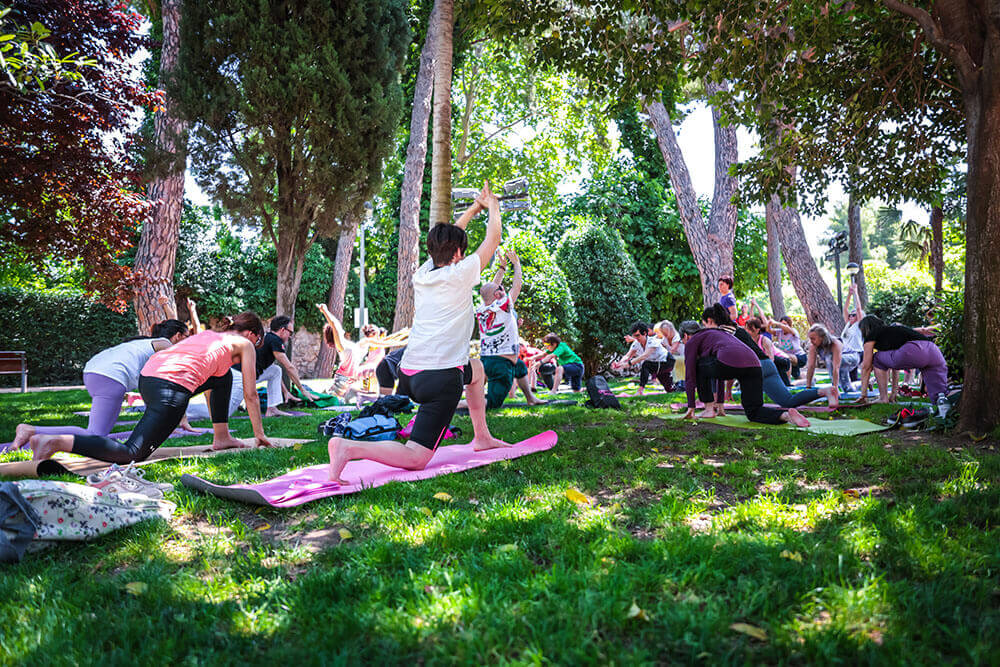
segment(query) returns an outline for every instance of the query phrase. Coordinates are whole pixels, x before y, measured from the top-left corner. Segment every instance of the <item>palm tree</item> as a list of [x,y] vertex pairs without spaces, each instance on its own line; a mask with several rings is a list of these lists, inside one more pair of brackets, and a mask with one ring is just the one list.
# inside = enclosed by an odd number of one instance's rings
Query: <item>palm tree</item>
[[933,240],[932,232],[929,226],[921,224],[911,219],[901,224],[899,238],[901,255],[905,261],[914,262],[919,266],[928,266]]

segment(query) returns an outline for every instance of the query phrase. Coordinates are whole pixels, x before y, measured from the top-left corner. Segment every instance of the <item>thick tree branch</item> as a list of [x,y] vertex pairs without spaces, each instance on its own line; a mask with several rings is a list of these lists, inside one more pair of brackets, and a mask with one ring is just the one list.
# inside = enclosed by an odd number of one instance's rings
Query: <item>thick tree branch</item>
[[954,63],[964,87],[968,88],[974,85],[978,76],[978,70],[969,53],[963,44],[947,38],[938,22],[924,9],[911,6],[898,0],[883,0],[883,4],[888,8],[912,19],[920,26],[930,43],[939,50]]

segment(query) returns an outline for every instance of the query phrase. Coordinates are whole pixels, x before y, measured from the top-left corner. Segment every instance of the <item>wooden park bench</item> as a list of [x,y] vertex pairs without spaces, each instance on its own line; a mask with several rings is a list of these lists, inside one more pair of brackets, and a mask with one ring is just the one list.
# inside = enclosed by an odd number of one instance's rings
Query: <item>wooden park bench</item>
[[13,374],[20,374],[21,378],[21,393],[27,392],[27,372],[26,353],[23,351],[0,351],[0,374],[6,375]]

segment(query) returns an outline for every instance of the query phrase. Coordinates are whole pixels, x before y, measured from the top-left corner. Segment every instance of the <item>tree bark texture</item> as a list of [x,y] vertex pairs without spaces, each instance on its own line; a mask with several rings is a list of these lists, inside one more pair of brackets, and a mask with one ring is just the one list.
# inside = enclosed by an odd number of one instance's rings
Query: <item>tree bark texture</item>
[[778,237],[778,220],[781,210],[780,202],[777,195],[772,195],[765,208],[768,290],[772,316],[776,318],[781,318],[786,314],[782,289],[782,270],[781,247]]
[[436,0],[434,10],[437,14],[436,55],[434,66],[432,180],[430,210],[430,225],[452,222],[451,192],[452,188],[451,113],[451,97],[454,8],[454,0]]
[[994,3],[978,3],[941,0],[934,3],[934,14],[899,0],[882,0],[885,6],[915,21],[929,43],[951,61],[963,96],[967,143],[967,194],[964,323],[963,339],[966,365],[959,423],[959,430],[985,433],[1000,423],[1000,361],[1000,310],[996,302],[996,286],[1000,278],[1000,170],[1000,61],[1000,15]]
[[[352,261],[353,248],[358,232],[358,220],[345,225],[338,241],[333,278],[328,297],[327,306],[334,316],[343,322],[347,287]],[[317,360],[314,375],[318,377],[330,377],[337,357],[336,349],[321,342],[320,350]]]
[[944,268],[943,247],[943,209],[939,206],[934,206],[931,211],[930,222],[932,237],[930,251],[930,263],[934,274],[935,294],[936,298],[939,298],[943,289],[943,272]]
[[431,12],[415,85],[410,131],[401,190],[396,308],[393,326],[393,332],[412,325],[414,305],[412,278],[419,264],[421,198],[427,150],[428,128],[434,72],[434,59],[437,47],[437,34],[439,29],[438,8],[437,3]]
[[[739,159],[735,127],[721,125],[719,112],[712,107],[715,143],[715,181],[712,207],[707,222],[703,219],[702,213],[683,154],[677,141],[670,116],[662,102],[646,103],[646,110],[667,166],[668,172],[678,205],[681,221],[700,275],[705,307],[718,301],[721,295],[718,290],[718,280],[725,275],[733,276],[733,251],[738,209],[732,200],[738,187],[737,179],[729,175],[729,167]],[[706,86],[710,95],[722,90],[724,85],[711,83]]]
[[[162,109],[154,115],[154,139],[156,151],[165,158],[166,173],[155,177],[148,186],[147,195],[153,205],[150,218],[143,226],[137,249],[134,267],[137,281],[134,303],[140,333],[148,335],[153,325],[167,317],[176,318],[173,283],[180,222],[183,204],[188,124],[175,116],[175,102],[167,95]],[[163,27],[163,41],[159,77],[159,81],[164,85],[177,63],[179,52],[180,25],[182,0],[163,0],[161,7]],[[159,302],[162,296],[168,300],[166,308]]]
[[801,303],[809,323],[821,323],[837,335],[844,327],[843,316],[831,291],[823,279],[811,254],[798,211],[794,208],[782,207],[778,216],[777,230],[783,258],[788,271],[790,280]]
[[959,428],[979,433],[987,432],[1000,423],[1000,358],[1000,310],[996,297],[996,286],[1000,281],[1000,163],[997,158],[1000,153],[1000,35],[994,30],[986,46],[985,63],[980,73],[978,90],[966,91],[968,146],[965,294],[964,327],[965,375]]
[[861,221],[861,207],[852,193],[849,198],[848,211],[848,232],[849,242],[848,261],[857,263],[860,268],[854,279],[858,287],[858,295],[863,307],[867,307],[867,291],[864,273],[863,254],[863,246],[864,242]]

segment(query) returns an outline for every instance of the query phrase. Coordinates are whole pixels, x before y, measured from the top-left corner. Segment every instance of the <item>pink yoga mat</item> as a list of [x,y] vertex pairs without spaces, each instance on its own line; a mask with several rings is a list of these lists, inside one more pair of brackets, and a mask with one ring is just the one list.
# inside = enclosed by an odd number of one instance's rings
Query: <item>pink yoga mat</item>
[[181,479],[182,485],[208,494],[252,504],[276,507],[292,507],[327,497],[350,494],[394,481],[417,481],[441,475],[459,472],[497,462],[547,450],[556,444],[558,437],[554,431],[546,431],[509,447],[476,452],[470,444],[439,447],[425,469],[413,471],[401,469],[366,460],[349,462],[341,476],[353,483],[343,486],[328,480],[329,466],[324,464],[298,469],[268,481],[256,484],[217,485],[193,475],[184,474]]

